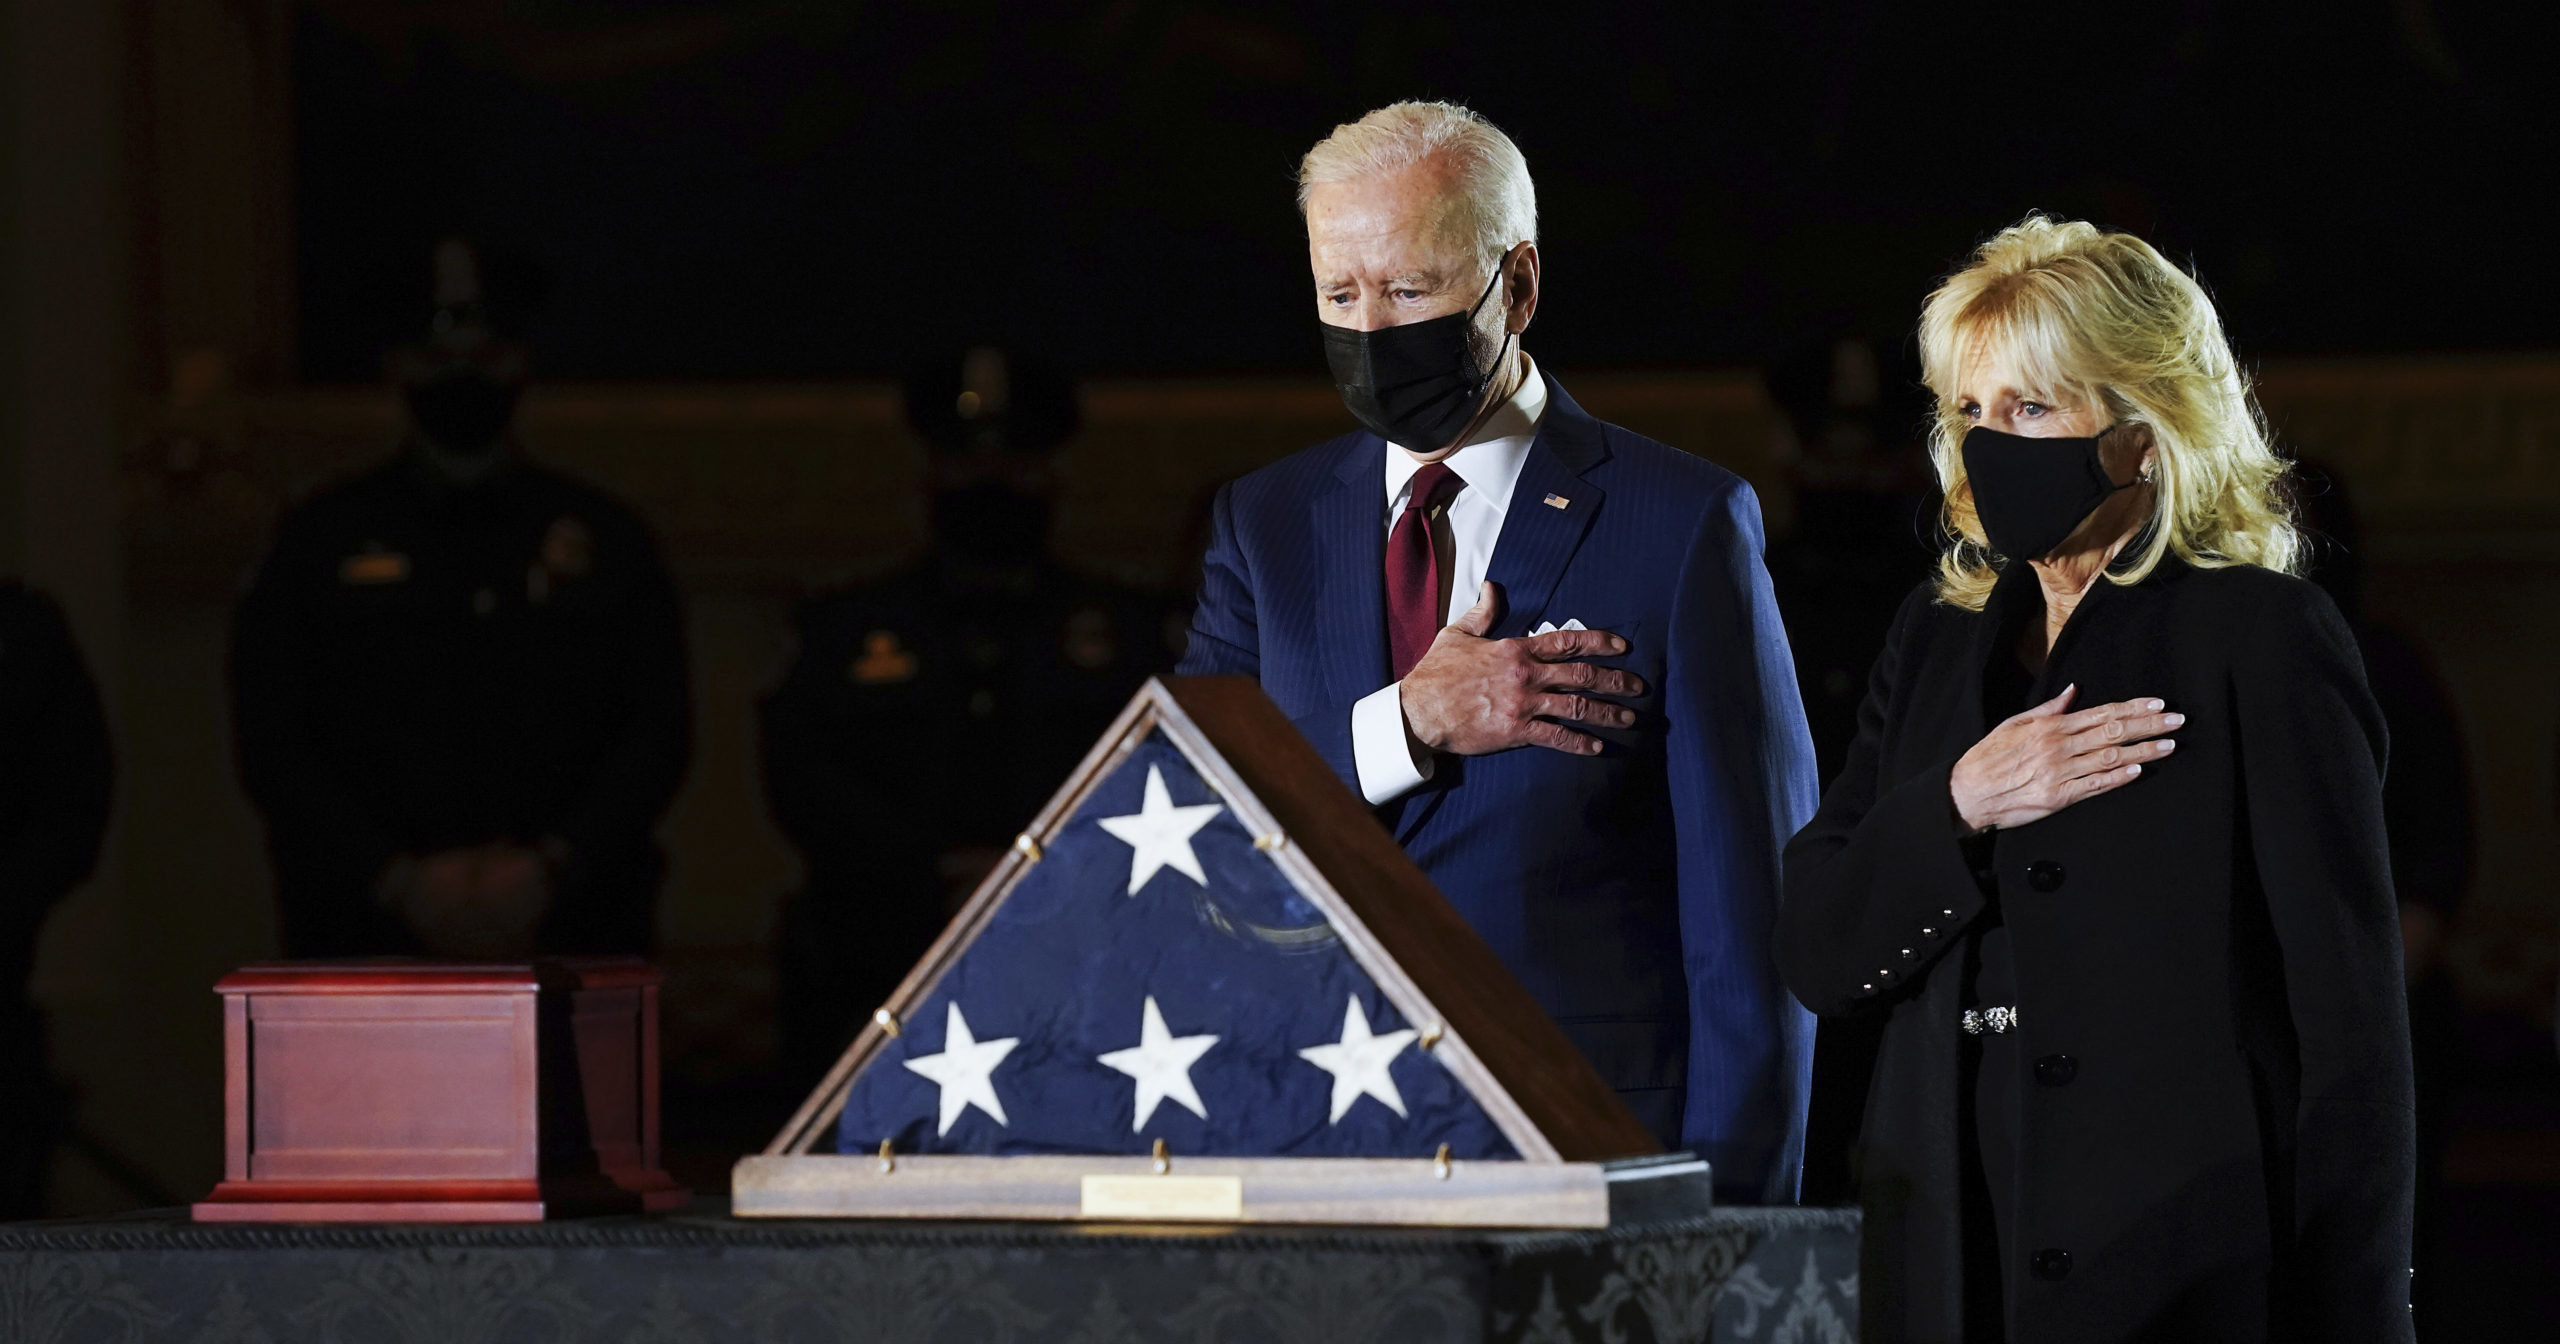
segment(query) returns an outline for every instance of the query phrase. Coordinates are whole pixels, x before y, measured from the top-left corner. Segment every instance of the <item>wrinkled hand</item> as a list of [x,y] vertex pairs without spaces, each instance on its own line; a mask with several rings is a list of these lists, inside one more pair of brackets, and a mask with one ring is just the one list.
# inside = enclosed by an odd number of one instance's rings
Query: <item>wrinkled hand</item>
[[2007,719],[1962,756],[1951,773],[1951,796],[1965,834],[2026,824],[2138,778],[2144,762],[2160,759],[2175,749],[2174,741],[2152,739],[2185,723],[2183,714],[2163,712],[2165,703],[2156,699],[2117,702],[2074,713],[2066,712],[2078,689],[2071,685],[2051,700]]
[[1553,720],[1623,728],[1634,723],[1634,711],[1594,696],[1637,696],[1644,684],[1629,672],[1565,660],[1625,652],[1626,641],[1607,631],[1575,630],[1502,640],[1487,639],[1499,602],[1498,588],[1486,582],[1475,605],[1442,630],[1401,684],[1400,701],[1408,731],[1423,747],[1459,755],[1482,755],[1531,744],[1577,755],[1597,755],[1602,742]]
[[477,882],[475,853],[470,850],[456,849],[432,853],[413,861],[408,889],[401,894],[404,905],[442,907],[467,905],[471,902]]
[[548,862],[535,850],[511,844],[493,843],[478,850],[477,888],[481,902],[487,906],[511,909],[548,906],[552,876]]
[[538,852],[515,845],[495,843],[472,848],[439,851],[420,858],[397,860],[385,876],[382,897],[429,954],[486,959],[511,959],[531,954],[538,929],[552,901],[550,866]]

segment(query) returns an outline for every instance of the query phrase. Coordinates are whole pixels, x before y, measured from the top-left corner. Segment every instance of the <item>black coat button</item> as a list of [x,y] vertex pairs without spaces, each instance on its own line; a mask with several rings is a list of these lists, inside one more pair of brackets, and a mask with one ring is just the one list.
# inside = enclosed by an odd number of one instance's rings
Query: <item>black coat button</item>
[[2047,1280],[2059,1280],[2067,1277],[2071,1269],[2072,1257],[2069,1251],[2059,1248],[2045,1248],[2035,1252],[2030,1261],[2031,1270],[2036,1277]]
[[2060,863],[2049,860],[2039,860],[2030,865],[2027,871],[2028,883],[2033,890],[2040,893],[2049,893],[2061,888],[2065,878],[2065,869]]
[[2051,1087],[2067,1086],[2076,1078],[2079,1062],[2073,1057],[2062,1053],[2037,1059],[2033,1066],[2034,1076],[2039,1084]]

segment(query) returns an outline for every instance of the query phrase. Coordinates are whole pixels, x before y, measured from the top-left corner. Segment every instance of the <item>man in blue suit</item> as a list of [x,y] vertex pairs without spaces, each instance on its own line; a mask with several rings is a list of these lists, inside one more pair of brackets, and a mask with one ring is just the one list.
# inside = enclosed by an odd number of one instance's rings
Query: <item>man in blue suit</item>
[[1520,151],[1479,115],[1444,103],[1398,103],[1336,130],[1302,162],[1300,197],[1327,357],[1346,403],[1365,428],[1237,480],[1219,494],[1184,673],[1254,675],[1661,1140],[1708,1157],[1726,1198],[1792,1201],[1801,1163],[1812,1036],[1810,1019],[1779,983],[1770,952],[1781,847],[1815,808],[1815,768],[1787,645],[1763,566],[1759,507],[1745,483],[1712,464],[1593,419],[1518,348],[1540,297],[1534,192]]

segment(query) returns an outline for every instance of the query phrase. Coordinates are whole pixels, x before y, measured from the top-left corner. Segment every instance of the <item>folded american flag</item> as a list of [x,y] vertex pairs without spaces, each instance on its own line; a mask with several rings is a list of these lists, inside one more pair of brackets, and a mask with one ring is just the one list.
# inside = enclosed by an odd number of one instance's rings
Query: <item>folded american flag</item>
[[885,1139],[905,1153],[1146,1153],[1160,1137],[1174,1153],[1232,1156],[1431,1156],[1443,1143],[1461,1160],[1518,1156],[1490,1118],[1422,1044],[1329,925],[1161,731],[1152,731],[1101,778],[949,969],[905,1014],[901,1034],[885,1042],[853,1081],[837,1130],[839,1152],[871,1152]]

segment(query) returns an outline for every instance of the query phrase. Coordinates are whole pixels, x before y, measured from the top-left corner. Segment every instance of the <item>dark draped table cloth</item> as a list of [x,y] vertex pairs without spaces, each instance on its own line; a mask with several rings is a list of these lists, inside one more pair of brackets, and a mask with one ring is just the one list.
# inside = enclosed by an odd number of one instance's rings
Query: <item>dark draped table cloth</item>
[[1850,1210],[1732,1208],[1695,1218],[1580,1233],[1271,1228],[1229,1231],[993,1223],[949,1224],[733,1220],[708,1200],[686,1215],[515,1225],[399,1226],[200,1226],[165,1211],[94,1221],[0,1224],[0,1338],[19,1344],[114,1342],[401,1341],[413,1344],[732,1341],[1334,1341],[1429,1342],[1854,1341],[1857,1317],[1857,1214]]

